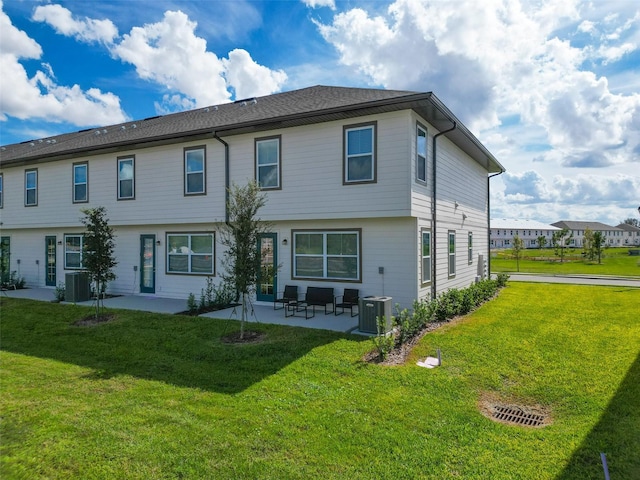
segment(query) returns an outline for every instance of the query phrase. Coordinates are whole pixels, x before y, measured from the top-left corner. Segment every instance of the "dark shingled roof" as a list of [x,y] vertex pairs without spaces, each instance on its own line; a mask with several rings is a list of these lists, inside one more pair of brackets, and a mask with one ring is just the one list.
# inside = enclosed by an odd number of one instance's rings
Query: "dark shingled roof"
[[588,228],[593,231],[610,231],[616,230],[619,228],[598,222],[588,221],[560,221],[552,224],[554,226],[561,228],[566,228],[570,230],[585,230]]
[[177,113],[59,135],[52,137],[3,146],[0,150],[0,166],[21,165],[59,160],[84,155],[107,153],[210,137],[216,134],[220,137],[357,117],[364,115],[410,109],[414,110],[440,131],[450,129],[456,123],[457,128],[445,135],[490,172],[501,172],[505,170],[493,156],[433,94],[406,91],[320,86],[307,88]]

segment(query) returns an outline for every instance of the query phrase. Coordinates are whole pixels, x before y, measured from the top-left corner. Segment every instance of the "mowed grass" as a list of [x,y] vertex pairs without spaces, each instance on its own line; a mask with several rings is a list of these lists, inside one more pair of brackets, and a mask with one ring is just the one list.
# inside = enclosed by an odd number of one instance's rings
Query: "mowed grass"
[[[0,426],[1,451],[0,478],[165,479],[187,478],[252,479],[306,479],[310,478],[389,479],[602,479],[600,452],[606,453],[612,479],[640,479],[640,324],[638,318],[640,289],[511,283],[496,298],[473,313],[425,336],[404,366],[388,367],[362,362],[363,355],[372,348],[371,340],[331,332],[262,324],[257,327],[267,335],[264,343],[249,345],[222,344],[221,336],[239,327],[232,321],[120,311],[113,323],[81,328],[70,325],[90,311],[79,307],[2,298]],[[478,405],[483,397],[543,408],[550,413],[553,423],[543,428],[526,428],[495,423],[481,414]],[[436,347],[442,350],[443,366],[432,370],[416,367],[416,360],[435,354]]]
[[[605,248],[600,262],[583,259],[580,249],[567,249],[563,263],[552,249],[531,249],[523,250],[519,263],[519,273],[526,273],[570,275],[572,274],[587,275],[604,275],[640,277],[640,256],[628,255],[629,248]],[[492,272],[518,272],[518,265],[511,249],[510,250],[492,251],[491,266]]]

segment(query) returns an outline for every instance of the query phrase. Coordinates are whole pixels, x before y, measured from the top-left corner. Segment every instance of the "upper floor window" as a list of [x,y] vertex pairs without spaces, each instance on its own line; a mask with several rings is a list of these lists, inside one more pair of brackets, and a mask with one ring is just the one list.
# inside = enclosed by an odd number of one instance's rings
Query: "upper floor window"
[[448,272],[449,276],[454,276],[456,273],[456,250],[455,231],[449,231],[448,234]]
[[167,235],[167,273],[188,274],[214,275],[214,233],[172,233]]
[[79,269],[83,268],[83,256],[84,238],[82,234],[69,234],[64,236],[65,249],[64,266],[65,269]]
[[37,188],[38,186],[37,170],[25,170],[25,206],[36,206],[38,202]]
[[468,232],[468,262],[470,265],[473,261],[473,234],[472,232]]
[[293,231],[294,245],[294,257],[293,276],[297,278],[332,279],[360,281],[360,230],[355,231]]
[[118,200],[129,199],[135,198],[135,157],[123,157],[118,159]]
[[88,202],[88,164],[86,163],[73,164],[73,202],[77,203]]
[[422,260],[422,282],[426,283],[431,281],[431,231],[427,230],[422,230],[422,238],[421,242],[422,250],[421,254]]
[[256,179],[261,188],[266,189],[274,189],[281,188],[280,181],[280,172],[281,168],[280,155],[280,136],[261,139],[256,139],[255,143]]
[[0,174],[0,208],[3,208],[3,176],[4,175]]
[[362,125],[344,127],[344,183],[353,183],[376,182],[376,123],[372,124]]
[[205,172],[206,164],[206,159],[205,146],[199,147],[185,148],[184,153],[184,195],[190,195],[205,194],[206,192]]
[[419,125],[417,127],[416,159],[416,166],[417,170],[416,173],[418,181],[426,182],[427,178],[426,170],[427,168],[427,133],[426,129]]

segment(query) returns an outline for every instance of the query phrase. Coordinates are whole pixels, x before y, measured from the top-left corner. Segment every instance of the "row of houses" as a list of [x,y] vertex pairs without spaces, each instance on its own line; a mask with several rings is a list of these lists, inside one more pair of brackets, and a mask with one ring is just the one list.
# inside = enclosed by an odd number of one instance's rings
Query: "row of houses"
[[509,248],[513,247],[513,238],[517,236],[524,241],[525,248],[540,248],[540,237],[544,237],[547,247],[551,246],[553,233],[567,228],[570,237],[569,247],[583,248],[585,231],[601,232],[605,240],[605,246],[612,247],[628,247],[640,245],[640,228],[628,224],[622,223],[615,227],[598,222],[576,221],[561,221],[550,224],[546,224],[532,220],[506,219],[491,219],[490,232],[490,247],[496,249]]
[[3,265],[25,279],[27,286],[53,287],[83,268],[83,232],[80,209],[104,206],[116,235],[117,278],[109,285],[109,293],[183,298],[204,288],[207,277],[219,282],[224,248],[220,241],[219,229],[228,219],[227,203],[228,187],[257,180],[268,200],[259,215],[273,226],[258,242],[263,268],[255,301],[268,302],[287,285],[333,287],[337,295],[345,288],[358,288],[361,295],[385,295],[404,306],[454,287],[463,288],[487,274],[489,254],[489,178],[505,169],[433,93],[318,86],[76,132],[4,146],[0,150],[0,204]]

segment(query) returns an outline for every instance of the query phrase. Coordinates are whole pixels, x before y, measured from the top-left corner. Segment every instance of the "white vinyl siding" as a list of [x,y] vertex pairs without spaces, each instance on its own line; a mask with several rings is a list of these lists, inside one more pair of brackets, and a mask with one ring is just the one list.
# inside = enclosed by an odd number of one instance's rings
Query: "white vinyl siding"
[[34,169],[35,170],[25,170],[25,206],[36,206],[38,203],[38,171]]
[[64,236],[64,269],[83,269],[83,258],[84,238],[82,234],[68,234]]
[[205,147],[184,148],[184,191],[185,195],[200,195],[206,193],[206,156]]
[[376,143],[375,132],[376,128],[375,124],[346,127],[344,130],[344,183],[376,182],[376,154],[375,147]]
[[135,198],[135,157],[118,158],[118,198],[119,200]]
[[180,274],[187,274],[210,275],[214,274],[214,233],[171,233],[167,235],[166,243],[167,245],[167,273]]
[[294,277],[301,278],[360,280],[360,231],[299,231],[294,233]]
[[281,187],[280,182],[280,172],[281,168],[280,161],[280,137],[272,137],[274,138],[256,139],[255,143],[256,175],[256,180],[262,189],[277,189]]
[[81,203],[88,202],[88,164],[84,162],[85,163],[73,164],[73,203]]

